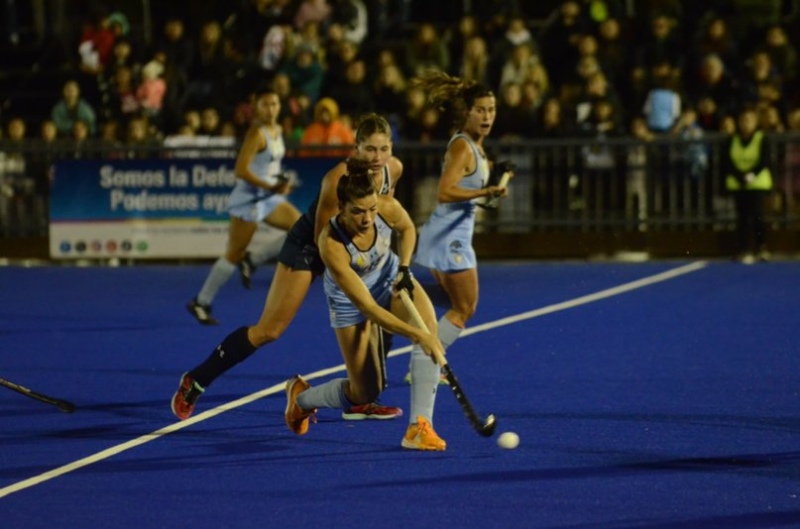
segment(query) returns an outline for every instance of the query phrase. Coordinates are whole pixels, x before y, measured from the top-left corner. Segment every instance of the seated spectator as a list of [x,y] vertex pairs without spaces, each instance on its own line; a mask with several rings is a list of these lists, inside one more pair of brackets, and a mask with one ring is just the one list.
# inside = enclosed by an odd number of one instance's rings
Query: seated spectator
[[795,47],[789,40],[785,29],[781,25],[776,25],[768,28],[763,49],[770,56],[772,63],[777,69],[780,75],[785,81],[790,82],[795,80],[797,76],[797,52]]
[[522,84],[528,77],[534,68],[538,66],[540,62],[538,55],[535,54],[529,43],[522,43],[512,49],[510,55],[507,60],[503,62],[500,78],[500,87],[504,86],[509,83],[513,83]]
[[137,114],[140,108],[140,104],[133,81],[133,77],[131,69],[126,66],[121,66],[116,69],[113,81],[108,95],[107,108],[105,114],[106,119],[115,120],[127,123],[127,121]]
[[338,103],[341,114],[353,117],[371,110],[374,108],[374,88],[368,85],[366,81],[366,67],[364,61],[359,59],[351,62],[347,67],[345,74],[345,82],[332,88],[327,95]]
[[504,141],[509,141],[533,137],[535,118],[535,114],[528,108],[523,105],[522,88],[517,82],[509,82],[502,87],[500,97],[497,103],[496,119],[492,129],[493,135]]
[[354,131],[339,118],[339,105],[331,98],[321,98],[314,107],[314,121],[305,129],[300,143],[304,146],[331,146],[335,148],[321,149],[301,149],[298,154],[303,157],[317,156],[334,157],[345,157],[351,154],[355,139]]
[[296,51],[294,57],[279,69],[279,72],[288,75],[292,88],[306,95],[313,101],[317,101],[321,94],[325,72],[320,62],[311,49],[305,46],[300,46]]
[[467,39],[461,61],[458,66],[456,75],[467,81],[471,81],[488,86],[489,82],[489,61],[490,59],[486,40],[480,36],[475,36]]
[[648,91],[643,110],[644,115],[651,131],[657,133],[665,133],[670,131],[681,113],[681,98],[679,93],[676,89],[672,69],[670,63],[662,62],[653,67],[653,87]]
[[59,133],[63,137],[67,137],[71,136],[75,122],[79,120],[85,123],[88,129],[89,135],[94,135],[96,131],[96,115],[94,110],[91,105],[80,97],[80,87],[76,81],[70,80],[64,84],[62,92],[62,99],[53,106],[51,113],[51,117]]
[[389,64],[381,68],[375,82],[374,90],[375,106],[388,115],[393,116],[399,116],[403,114],[405,99],[405,95],[408,84],[400,68],[395,64]]
[[426,70],[433,69],[445,72],[450,68],[450,58],[448,49],[440,35],[436,26],[430,23],[422,23],[417,26],[416,33],[410,44],[405,47],[406,74],[413,77]]
[[725,65],[734,65],[739,64],[741,57],[739,47],[735,37],[731,33],[729,25],[725,19],[718,16],[713,16],[704,26],[692,47],[692,51],[695,62],[702,60],[702,58],[712,54],[718,56]]
[[717,55],[707,55],[701,62],[699,71],[687,79],[691,99],[698,100],[704,97],[709,97],[716,102],[719,112],[723,114],[733,113],[740,104],[740,86],[738,80],[731,75],[726,66]]
[[151,61],[142,68],[142,80],[136,91],[136,96],[143,113],[152,119],[158,117],[161,111],[167,87],[162,75],[163,71],[163,67],[159,62]]

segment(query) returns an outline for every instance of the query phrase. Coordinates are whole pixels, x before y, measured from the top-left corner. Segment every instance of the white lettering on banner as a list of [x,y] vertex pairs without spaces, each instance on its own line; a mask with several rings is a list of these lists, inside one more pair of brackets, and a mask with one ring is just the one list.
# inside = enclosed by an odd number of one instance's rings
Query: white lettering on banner
[[109,165],[104,165],[99,169],[100,181],[100,186],[105,189],[114,188],[136,187],[138,188],[147,187],[163,188],[166,184],[166,176],[163,171],[115,170],[113,166]]
[[206,194],[203,198],[203,210],[208,211],[213,211],[218,214],[226,212],[228,208],[229,194]]
[[223,165],[219,165],[217,170],[210,169],[203,165],[194,165],[192,168],[192,185],[199,187],[203,186],[210,187],[221,187],[232,188],[235,184],[236,179],[235,172]]
[[116,211],[120,209],[124,211],[136,211],[140,212],[151,211],[197,211],[199,208],[199,197],[195,194],[184,193],[174,194],[150,194],[146,190],[136,193],[126,193],[120,189],[115,189],[110,192],[110,207],[112,211]]

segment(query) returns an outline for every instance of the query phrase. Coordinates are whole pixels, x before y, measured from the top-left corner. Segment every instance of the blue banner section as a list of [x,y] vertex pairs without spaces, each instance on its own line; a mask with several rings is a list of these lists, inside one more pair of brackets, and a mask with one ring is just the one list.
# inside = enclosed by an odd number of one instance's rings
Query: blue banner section
[[[235,182],[234,159],[208,159],[104,160],[73,160],[56,162],[54,169],[51,196],[51,222],[143,219],[189,219],[218,220],[227,219],[228,197]],[[284,169],[297,172],[298,186],[289,194],[289,199],[300,211],[306,211],[318,194],[322,176],[341,160],[329,158],[284,159]]]

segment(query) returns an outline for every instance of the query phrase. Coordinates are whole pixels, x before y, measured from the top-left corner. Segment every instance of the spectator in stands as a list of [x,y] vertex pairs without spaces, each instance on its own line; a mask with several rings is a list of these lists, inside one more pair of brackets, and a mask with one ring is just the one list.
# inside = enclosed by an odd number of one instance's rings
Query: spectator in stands
[[589,76],[587,80],[582,93],[576,106],[576,122],[581,123],[587,119],[591,113],[592,106],[595,101],[602,100],[607,100],[611,101],[616,113],[614,119],[620,125],[624,119],[624,115],[621,110],[622,105],[620,99],[602,71],[598,71]]
[[457,70],[456,74],[463,79],[482,84],[489,85],[489,55],[487,41],[481,36],[476,35],[468,39],[466,43],[460,64],[457,64]]
[[314,120],[305,130],[301,139],[301,146],[331,146],[331,148],[323,149],[301,149],[298,154],[305,157],[314,156],[337,157],[347,157],[352,151],[352,146],[355,142],[354,131],[340,119],[338,103],[330,98],[321,98],[314,107]]
[[672,129],[681,113],[681,96],[677,89],[672,65],[664,60],[654,65],[652,69],[653,87],[648,91],[643,109],[643,113],[652,132],[659,133],[667,133]]
[[106,119],[114,120],[126,123],[134,116],[137,115],[140,108],[140,104],[134,84],[132,70],[127,66],[119,66],[116,70],[112,85],[112,89],[108,95],[107,108],[105,115]]
[[402,115],[405,103],[405,94],[408,87],[408,83],[399,66],[395,64],[388,64],[380,68],[374,87],[375,106],[388,116],[396,118]]
[[430,23],[422,23],[417,26],[415,35],[410,44],[406,45],[405,52],[406,73],[410,76],[415,76],[428,69],[433,69],[444,72],[449,71],[450,63],[449,52],[435,25]]
[[70,148],[74,158],[78,159],[95,158],[97,153],[92,150],[89,145],[90,132],[88,124],[84,121],[79,119],[74,122],[71,133],[71,137]]
[[630,45],[624,33],[620,19],[616,18],[608,18],[599,25],[597,39],[597,54],[602,70],[613,87],[624,96],[628,82],[627,75],[630,69],[628,60],[630,49]]
[[705,174],[709,165],[709,157],[708,146],[701,141],[705,135],[703,129],[698,122],[697,113],[693,107],[685,108],[672,128],[671,134],[686,142],[679,150],[678,155],[685,170],[682,174],[687,174],[695,181],[699,181]]
[[200,113],[200,126],[197,132],[198,135],[215,136],[219,134],[221,123],[219,112],[215,107],[204,107]]
[[540,52],[538,44],[527,26],[527,20],[519,13],[513,13],[508,16],[505,31],[500,38],[492,40],[489,67],[489,79],[490,86],[499,87],[510,81],[523,82],[525,72],[521,72],[521,76],[513,79],[509,75],[508,67],[512,64],[514,70],[526,69],[531,62],[539,63],[540,57]]
[[137,117],[129,121],[125,137],[125,145],[127,148],[127,157],[130,159],[145,159],[151,156],[148,147],[154,147],[159,144],[152,142],[147,120],[143,117]]
[[523,106],[522,87],[518,82],[510,81],[501,88],[499,101],[497,103],[496,117],[493,127],[494,136],[503,141],[511,141],[533,137],[535,118],[535,114],[527,107]]
[[581,6],[576,0],[566,0],[561,3],[554,14],[549,17],[549,24],[542,29],[541,46],[544,62],[555,85],[560,86],[572,76],[574,67],[578,58],[576,44],[579,36],[588,32],[588,26],[584,17],[581,12]]
[[735,37],[732,33],[726,19],[720,16],[713,16],[704,25],[692,46],[692,54],[694,63],[697,64],[704,57],[711,55],[716,55],[722,60],[723,64],[731,66],[739,64],[741,58],[739,46]]
[[[800,211],[800,141],[793,139],[786,143],[783,164],[783,177],[780,181],[782,186],[786,208],[790,214],[797,215]],[[800,108],[796,108],[789,113],[787,117],[787,124],[788,132],[797,135],[800,131]]]
[[345,40],[341,40],[334,46],[328,48],[328,52],[325,59],[323,86],[323,92],[327,93],[335,86],[344,82],[347,65],[359,57],[359,48],[355,43]]
[[326,26],[332,14],[332,7],[328,5],[327,0],[300,0],[294,19],[294,27],[299,30],[309,22],[315,22],[321,26]]
[[[450,73],[458,74],[460,69],[465,63],[465,57],[468,53],[467,49],[471,40],[477,37],[482,38],[480,25],[476,17],[471,14],[464,14],[459,18],[454,27],[448,28],[444,36],[446,44],[451,61],[451,69],[457,70]],[[484,48],[486,46],[484,38]]]
[[539,55],[535,54],[533,48],[526,42],[518,45],[512,49],[509,58],[503,62],[501,70],[499,88],[513,82],[520,85],[530,76],[532,72],[540,63]]
[[740,95],[739,82],[730,73],[718,55],[707,55],[702,60],[698,74],[687,79],[691,99],[698,100],[707,96],[716,102],[718,110],[721,114],[728,114],[734,112],[740,103]]
[[278,119],[282,127],[285,138],[293,143],[298,142],[302,137],[303,131],[313,120],[313,109],[309,97],[292,88],[290,78],[285,74],[279,73],[274,77],[272,85],[273,89],[278,96],[281,104],[281,112]]
[[329,21],[330,25],[337,25],[342,28],[344,38],[359,45],[368,37],[368,15],[367,8],[363,0],[332,0],[332,10]]
[[552,138],[565,138],[570,136],[574,131],[573,122],[564,115],[563,109],[560,100],[556,97],[550,97],[545,101],[540,110],[540,116],[536,130],[535,137]]
[[780,96],[782,99],[782,85],[783,81],[777,68],[773,65],[771,57],[766,51],[758,50],[752,54],[748,66],[745,70],[741,78],[741,92],[742,102],[746,105],[754,105],[759,101],[760,97],[759,95],[760,87],[764,85],[772,85],[778,88],[781,92]]
[[313,50],[304,45],[297,48],[294,58],[289,61],[279,69],[279,72],[286,74],[289,78],[293,89],[307,95],[312,102],[316,102],[320,97],[324,80],[325,72],[318,58],[314,55]]
[[695,107],[697,114],[697,123],[706,131],[715,131],[719,130],[721,116],[715,100],[709,96],[704,96],[699,99],[696,104]]
[[221,25],[216,21],[209,21],[202,26],[199,37],[195,45],[194,59],[190,67],[187,91],[187,104],[194,106],[216,105],[221,103],[221,94],[222,86],[219,73],[223,68],[224,54]]
[[626,158],[627,162],[625,208],[627,220],[635,220],[640,231],[647,230],[648,199],[647,195],[648,165],[650,150],[648,145],[655,137],[648,127],[646,119],[642,116],[637,116],[631,122],[630,132],[636,143],[628,148]]
[[769,55],[773,64],[777,69],[780,75],[785,82],[790,83],[796,79],[797,75],[797,52],[795,47],[789,40],[785,29],[779,25],[774,25],[767,30],[765,41],[763,48]]
[[136,97],[139,103],[141,111],[152,121],[157,122],[162,109],[163,103],[167,88],[166,83],[162,77],[164,68],[158,61],[151,61],[142,68],[142,79],[136,90]]
[[725,136],[732,136],[736,133],[737,129],[737,123],[736,119],[733,115],[727,114],[721,117],[719,124],[719,132]]
[[[366,66],[363,60],[357,59],[348,64],[345,74],[345,83],[335,86],[326,94],[333,99],[339,104],[340,112],[344,115],[350,116],[351,118],[374,109],[375,105],[374,92],[374,88],[367,84],[366,75]],[[384,113],[387,109],[381,109]]]
[[635,60],[632,75],[633,90],[644,95],[647,91],[648,73],[659,64],[669,63],[678,75],[684,70],[684,56],[686,51],[676,29],[677,20],[665,14],[657,14],[651,19],[650,30],[645,37],[643,42],[635,54]]
[[731,138],[723,150],[723,172],[726,190],[733,195],[736,211],[736,256],[742,263],[751,264],[758,260],[767,260],[769,256],[766,247],[768,225],[765,221],[765,202],[773,187],[773,180],[769,147],[769,142],[765,141],[764,132],[759,128],[758,117],[754,110],[746,109],[739,114],[737,124],[739,129]]
[[766,133],[782,133],[785,131],[785,127],[779,111],[775,106],[767,102],[759,102],[755,107],[758,116],[759,128]]
[[108,79],[112,79],[119,68],[125,67],[130,69],[134,77],[138,76],[140,67],[138,58],[134,51],[132,43],[128,38],[118,38],[114,44],[111,57],[104,71],[104,76]]
[[411,140],[418,136],[418,131],[422,118],[423,110],[425,109],[426,95],[419,87],[410,85],[405,95],[405,107],[400,125],[400,134],[401,138]]
[[64,85],[62,91],[62,99],[53,106],[51,113],[51,117],[57,128],[60,135],[66,137],[72,135],[73,126],[75,122],[79,120],[85,123],[88,128],[89,135],[94,135],[96,131],[96,115],[94,110],[90,104],[85,100],[81,98],[81,90],[76,80],[69,80]]

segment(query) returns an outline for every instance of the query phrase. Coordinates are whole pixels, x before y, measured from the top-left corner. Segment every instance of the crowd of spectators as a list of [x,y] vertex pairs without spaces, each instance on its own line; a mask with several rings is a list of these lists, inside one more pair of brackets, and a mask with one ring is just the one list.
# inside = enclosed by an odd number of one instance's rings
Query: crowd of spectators
[[[756,108],[764,130],[780,132],[797,126],[799,109],[796,22],[781,11],[782,2],[637,0],[633,14],[623,0],[572,0],[553,2],[550,14],[533,28],[529,3],[511,0],[445,1],[435,11],[417,1],[397,0],[243,0],[226,10],[219,5],[202,20],[173,13],[154,21],[153,42],[143,42],[132,29],[126,12],[95,10],[87,18],[73,49],[74,75],[61,87],[53,87],[51,119],[60,138],[85,138],[126,143],[144,126],[146,138],[157,140],[176,135],[239,136],[252,116],[253,91],[270,84],[283,100],[281,121],[289,141],[325,142],[317,121],[322,115],[347,129],[360,113],[375,110],[390,117],[399,141],[446,140],[450,121],[436,109],[424,107],[424,95],[408,83],[420,71],[433,68],[488,84],[498,96],[498,116],[492,136],[503,141],[549,137],[629,135],[642,118],[653,134],[681,133],[688,124],[705,131],[726,130],[742,108]],[[40,123],[27,123],[28,133],[46,128]],[[17,116],[3,116],[4,133]]]

